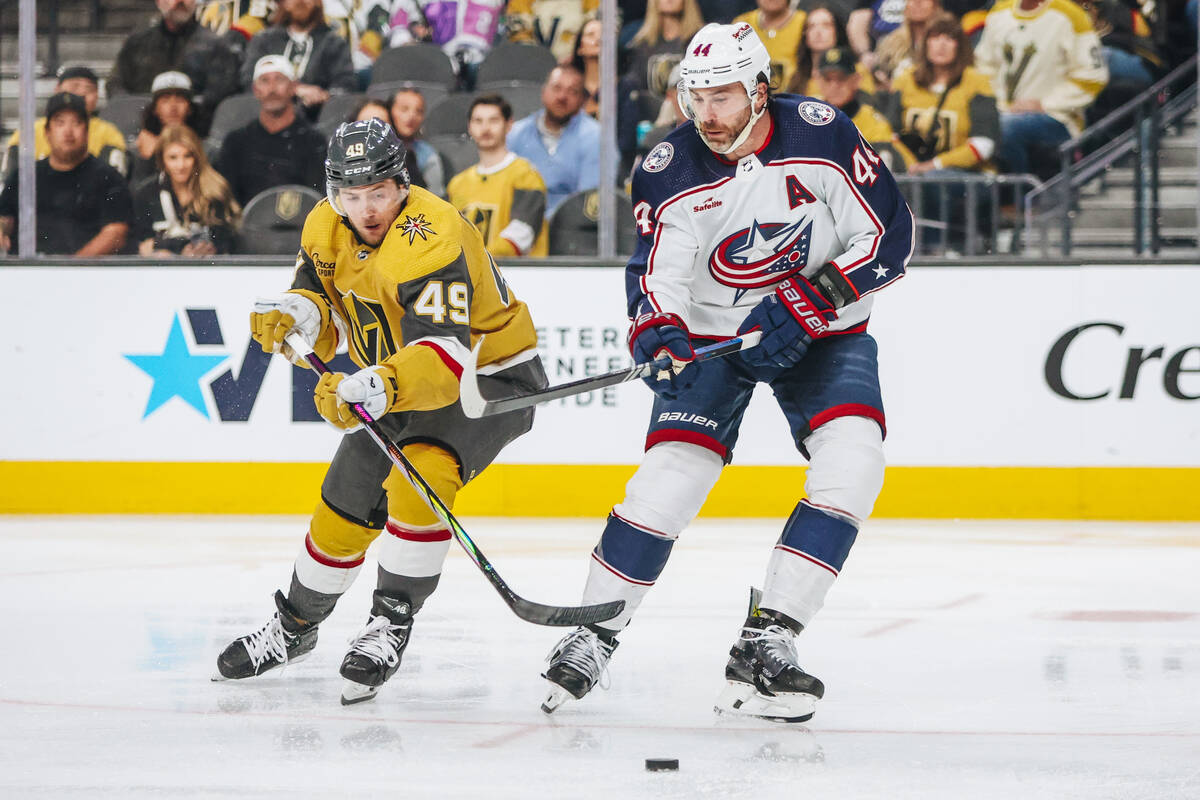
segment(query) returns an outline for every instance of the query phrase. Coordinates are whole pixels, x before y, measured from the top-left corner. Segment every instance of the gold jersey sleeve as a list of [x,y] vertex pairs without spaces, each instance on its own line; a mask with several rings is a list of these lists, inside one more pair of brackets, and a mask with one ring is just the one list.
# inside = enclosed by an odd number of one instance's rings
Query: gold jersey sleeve
[[[91,116],[88,121],[88,152],[115,169],[124,177],[128,171],[125,138],[114,124],[97,116]],[[46,118],[36,118],[34,125],[35,159],[39,160],[48,156],[50,151],[49,144],[45,134]],[[16,166],[17,150],[19,143],[19,133],[14,131],[9,140],[1,169],[5,175]]]
[[425,190],[414,186],[404,207],[378,247],[367,246],[325,200],[309,213],[303,232],[293,289],[323,305],[321,342],[327,351],[346,338],[350,356],[362,368],[386,362],[402,377],[395,410],[430,410],[448,405],[458,398],[458,379],[480,337],[484,338],[477,365],[482,369],[501,364],[536,347],[536,334],[527,307],[513,295],[485,248],[480,234],[453,206]]
[[499,169],[483,170],[477,164],[453,177],[447,186],[447,198],[480,232],[492,257],[524,256],[545,257],[548,253],[548,236],[545,218],[546,188],[543,179],[530,162],[522,158],[511,155]]
[[860,103],[857,111],[852,119],[864,139],[883,157],[889,169],[897,173],[904,173],[916,160],[911,151],[900,140],[898,135],[885,117],[871,105]]
[[987,169],[1000,137],[999,114],[990,81],[985,75],[972,67],[966,67],[958,83],[946,92],[945,100],[941,100],[942,91],[918,85],[911,68],[902,72],[893,83],[893,121],[898,123],[902,133],[915,134],[934,143],[938,166],[965,169]]

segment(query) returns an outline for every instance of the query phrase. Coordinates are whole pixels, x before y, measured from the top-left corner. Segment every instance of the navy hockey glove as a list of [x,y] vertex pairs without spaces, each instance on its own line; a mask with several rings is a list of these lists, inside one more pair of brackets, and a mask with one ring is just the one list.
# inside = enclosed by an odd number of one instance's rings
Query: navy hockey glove
[[763,337],[758,345],[742,352],[743,361],[753,367],[792,367],[803,358],[811,341],[830,334],[829,324],[838,318],[837,309],[806,279],[797,275],[778,285],[774,293],[767,295],[749,314],[738,330],[739,335],[755,329],[761,330]]
[[[645,313],[635,319],[629,335],[630,347],[635,363],[643,363],[655,360],[660,354],[670,356],[675,362],[690,362],[694,355],[685,326],[679,316],[663,313]],[[671,401],[694,383],[698,370],[698,365],[685,364],[677,369],[664,370],[644,378],[644,382],[659,396]]]

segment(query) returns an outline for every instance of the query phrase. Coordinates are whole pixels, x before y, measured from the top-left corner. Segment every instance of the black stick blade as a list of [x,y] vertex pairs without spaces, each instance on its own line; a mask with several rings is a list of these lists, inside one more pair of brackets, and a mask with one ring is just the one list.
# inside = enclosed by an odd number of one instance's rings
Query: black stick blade
[[622,600],[587,606],[556,606],[540,604],[514,596],[510,606],[517,616],[530,623],[547,626],[570,627],[589,625],[612,619],[622,612],[626,602]]

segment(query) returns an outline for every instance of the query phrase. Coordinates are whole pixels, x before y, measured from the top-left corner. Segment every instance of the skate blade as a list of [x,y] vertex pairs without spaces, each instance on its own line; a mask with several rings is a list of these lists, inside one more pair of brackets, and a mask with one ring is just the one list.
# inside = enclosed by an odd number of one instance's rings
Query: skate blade
[[718,714],[756,718],[774,722],[793,723],[806,722],[814,716],[816,696],[800,693],[770,696],[762,695],[751,685],[734,681],[729,681],[718,697],[714,709]]
[[282,674],[286,667],[303,661],[312,655],[312,650],[289,660],[288,662],[255,675],[248,676],[244,678],[233,678],[222,675],[219,670],[215,671],[210,678],[210,682],[223,682],[230,681],[247,680],[269,674]]
[[551,682],[548,682],[551,688],[540,707],[543,712],[547,714],[551,714],[565,702],[573,697],[567,690]]
[[346,706],[368,701],[374,698],[381,687],[372,687],[364,685],[345,679],[341,696],[341,705]]

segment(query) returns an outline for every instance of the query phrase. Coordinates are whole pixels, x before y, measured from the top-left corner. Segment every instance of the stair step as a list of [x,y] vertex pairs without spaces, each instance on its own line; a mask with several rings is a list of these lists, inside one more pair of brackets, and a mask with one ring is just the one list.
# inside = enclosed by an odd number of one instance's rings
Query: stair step
[[[1134,205],[1115,202],[1104,203],[1093,203],[1080,208],[1073,219],[1073,225],[1077,230],[1114,229],[1124,226],[1128,231],[1134,224]],[[1158,217],[1160,228],[1186,228],[1190,226],[1194,231],[1197,222],[1197,211],[1194,203],[1190,205],[1173,204],[1160,206]]]
[[[1196,187],[1198,178],[1198,170],[1193,166],[1160,166],[1159,175],[1160,187],[1167,186],[1187,186]],[[1135,181],[1135,169],[1128,167],[1110,168],[1105,174],[1105,179],[1110,187],[1125,186],[1132,186]]]
[[[1131,229],[1080,229],[1073,227],[1071,240],[1073,249],[1077,246],[1127,247],[1132,250],[1134,243],[1134,235]],[[1164,244],[1171,243],[1175,246],[1185,246],[1196,247],[1197,231],[1194,224],[1190,227],[1160,227],[1160,239],[1166,240]],[[1049,228],[1046,237],[1050,247],[1057,247],[1061,241],[1061,230],[1057,228]],[[1034,231],[1027,238],[1032,247],[1040,247],[1041,238],[1040,232]]]

